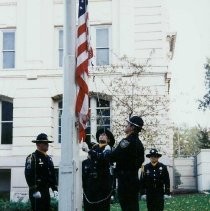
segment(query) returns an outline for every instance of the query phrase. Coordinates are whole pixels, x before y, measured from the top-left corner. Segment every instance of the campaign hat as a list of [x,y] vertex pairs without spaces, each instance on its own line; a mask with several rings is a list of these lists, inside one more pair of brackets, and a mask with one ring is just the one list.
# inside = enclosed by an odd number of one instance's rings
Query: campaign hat
[[105,128],[100,128],[96,133],[96,139],[98,143],[99,141],[99,136],[104,133],[105,133],[110,141],[109,144],[111,147],[115,144],[115,140],[114,136],[110,130]]
[[156,157],[160,157],[163,155],[159,153],[158,150],[153,148],[153,149],[150,150],[149,154],[148,154],[145,156],[149,158],[153,156]]
[[139,116],[133,116],[131,117],[126,121],[133,125],[139,128],[142,128],[144,124],[144,123],[143,119]]
[[48,140],[48,136],[44,133],[40,133],[37,137],[36,140],[32,140],[33,143],[52,143],[53,141]]

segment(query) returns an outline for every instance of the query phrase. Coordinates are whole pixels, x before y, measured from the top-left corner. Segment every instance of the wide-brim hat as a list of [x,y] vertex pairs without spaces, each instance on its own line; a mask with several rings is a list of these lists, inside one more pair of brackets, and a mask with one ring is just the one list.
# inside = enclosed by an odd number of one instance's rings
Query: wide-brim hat
[[160,157],[163,155],[159,153],[158,152],[156,149],[151,149],[149,153],[149,154],[146,155],[146,157],[150,158],[151,156]]
[[33,143],[52,143],[53,141],[48,140],[48,136],[44,133],[40,133],[37,137],[36,140],[32,140]]
[[96,139],[98,143],[99,141],[99,136],[104,133],[105,133],[110,141],[108,144],[112,147],[115,143],[114,135],[113,135],[111,131],[107,129],[102,128],[100,129],[96,132]]
[[142,128],[144,124],[144,122],[140,116],[133,116],[131,117],[127,120],[126,121],[135,126],[139,128]]

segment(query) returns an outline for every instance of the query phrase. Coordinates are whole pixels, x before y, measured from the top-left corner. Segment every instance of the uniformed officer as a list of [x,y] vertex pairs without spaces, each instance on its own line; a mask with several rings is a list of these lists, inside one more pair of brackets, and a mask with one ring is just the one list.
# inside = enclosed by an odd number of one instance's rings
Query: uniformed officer
[[149,154],[146,155],[146,157],[150,158],[150,163],[146,164],[143,168],[142,166],[142,171],[140,179],[140,189],[141,197],[142,199],[146,199],[148,211],[163,211],[164,209],[164,198],[170,198],[170,180],[168,171],[166,166],[158,161],[161,156],[156,149],[151,149]]
[[[83,189],[83,193],[84,211],[110,211],[110,200],[112,193],[113,179],[112,170],[112,166],[110,162],[106,159],[102,159],[98,160],[93,157],[89,156],[87,159],[82,162],[82,173]],[[113,134],[107,129],[101,129],[97,130],[96,137],[98,144],[92,142],[87,145],[97,153],[101,153],[105,150],[105,146],[107,151],[111,151],[115,141]]]
[[144,161],[144,148],[142,143],[139,139],[138,135],[142,128],[144,123],[141,117],[137,116],[131,116],[127,122],[124,131],[127,135],[126,138],[122,139],[117,147],[111,152],[105,150],[103,153],[95,153],[94,150],[89,150],[89,154],[98,158],[99,159],[106,158],[113,162],[116,162],[116,173],[118,180],[118,189],[117,187],[119,201],[122,211],[138,211],[139,209],[138,201],[139,185],[138,171]]
[[28,156],[27,156],[25,164],[25,176],[27,183],[29,187],[29,197],[33,211],[49,211],[50,209],[50,198],[49,187],[53,190],[55,198],[56,197],[58,197],[58,193],[57,184],[54,167],[53,162],[51,157],[46,154],[48,150],[49,144],[53,141],[49,141],[47,135],[43,133],[42,133],[37,136],[36,140],[31,141],[36,144],[37,150]]

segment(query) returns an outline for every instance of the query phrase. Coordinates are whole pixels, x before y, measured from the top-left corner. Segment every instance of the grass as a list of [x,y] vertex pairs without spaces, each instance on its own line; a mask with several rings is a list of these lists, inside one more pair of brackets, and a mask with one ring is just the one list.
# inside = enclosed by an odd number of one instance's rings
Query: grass
[[[203,194],[185,194],[183,195],[175,195],[171,197],[173,198],[165,200],[165,207],[164,211],[210,211],[210,193],[209,195]],[[139,202],[140,210],[143,211],[147,211],[146,205],[145,201],[141,201]],[[119,204],[112,204],[111,209],[111,211],[121,211]]]
[[[164,211],[210,211],[210,194],[180,194],[178,195],[173,195],[171,199],[167,199],[165,202],[165,207]],[[0,211],[29,211],[30,209],[30,205],[29,203],[15,202],[5,201],[0,199]],[[121,209],[118,203],[114,203],[116,204],[111,204],[111,211],[121,211]],[[147,211],[146,205],[145,201],[140,201],[139,203],[140,209],[140,211]],[[56,200],[52,201],[52,211],[54,210],[54,211],[58,210],[57,205],[58,205]]]

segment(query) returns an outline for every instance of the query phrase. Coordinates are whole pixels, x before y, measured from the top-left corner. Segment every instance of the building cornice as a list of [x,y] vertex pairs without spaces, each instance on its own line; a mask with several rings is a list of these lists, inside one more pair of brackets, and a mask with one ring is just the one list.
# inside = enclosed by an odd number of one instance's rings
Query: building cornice
[[0,0],[0,6],[16,6],[17,5],[17,1],[16,0],[14,1],[10,1]]
[[36,80],[38,78],[48,77],[51,78],[59,78],[63,76],[63,74],[62,70],[51,70],[53,69],[47,70],[34,70],[28,69],[26,70],[9,70],[11,71],[5,70],[1,70],[0,73],[0,79],[3,78],[11,78],[9,79],[16,78],[26,78],[28,80]]

